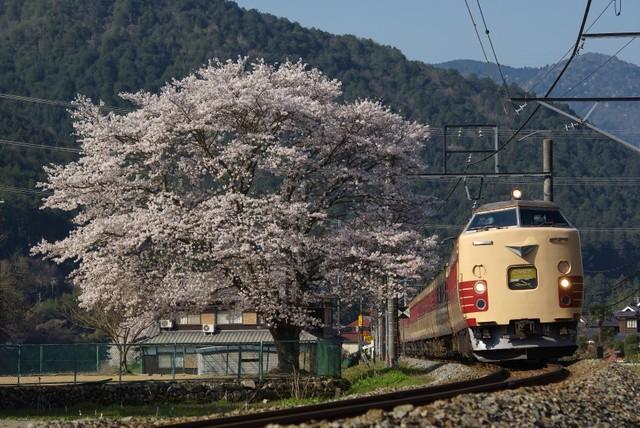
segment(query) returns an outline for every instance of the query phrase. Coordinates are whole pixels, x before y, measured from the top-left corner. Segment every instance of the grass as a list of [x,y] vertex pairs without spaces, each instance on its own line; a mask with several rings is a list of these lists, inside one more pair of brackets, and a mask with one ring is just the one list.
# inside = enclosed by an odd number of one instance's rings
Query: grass
[[[233,403],[220,401],[213,403],[182,403],[155,405],[121,406],[115,405],[101,406],[89,403],[81,404],[66,408],[40,409],[10,409],[0,410],[0,420],[7,419],[67,420],[99,418],[101,416],[105,418],[116,419],[130,416],[137,417],[156,417],[160,418],[177,417],[204,416],[216,413],[224,413],[234,410],[244,408],[245,404],[241,402]],[[325,401],[320,398],[311,398],[301,399],[287,398],[289,399],[276,400],[265,403],[260,402],[249,404],[246,409],[255,410],[274,407],[282,408],[313,404]]]
[[423,370],[405,367],[401,366],[397,368],[386,368],[380,363],[372,366],[360,365],[343,370],[343,376],[351,382],[351,386],[347,393],[352,394],[360,394],[383,390],[425,385],[430,383],[434,380],[427,374]]
[[298,406],[316,404],[326,400],[321,398],[315,397],[299,399],[294,398],[290,398],[273,401],[269,401],[268,403],[261,405],[267,407],[294,407]]
[[625,367],[634,372],[638,375],[640,376],[640,365],[626,365]]

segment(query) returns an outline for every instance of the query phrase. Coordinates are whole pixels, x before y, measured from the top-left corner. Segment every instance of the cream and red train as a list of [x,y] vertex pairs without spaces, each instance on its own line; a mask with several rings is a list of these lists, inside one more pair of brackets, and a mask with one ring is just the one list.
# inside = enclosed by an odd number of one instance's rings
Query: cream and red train
[[485,361],[500,361],[520,359],[550,359],[572,354],[576,348],[576,328],[581,312],[583,296],[583,275],[579,233],[562,215],[557,205],[550,202],[513,200],[484,205],[477,209],[456,242],[448,266],[408,304],[410,317],[400,321],[400,338],[404,352],[409,355],[422,356],[463,356]]

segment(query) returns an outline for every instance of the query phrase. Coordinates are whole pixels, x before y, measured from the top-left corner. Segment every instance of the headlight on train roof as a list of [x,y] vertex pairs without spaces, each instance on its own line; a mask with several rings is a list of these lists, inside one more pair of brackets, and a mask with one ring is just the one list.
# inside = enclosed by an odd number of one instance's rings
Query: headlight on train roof
[[486,284],[483,282],[479,281],[474,284],[474,289],[477,294],[481,294],[485,293],[486,289]]
[[523,195],[521,190],[516,188],[512,190],[512,198],[515,200],[519,200],[521,199]]
[[569,288],[572,284],[569,278],[564,277],[560,279],[560,286],[565,289]]

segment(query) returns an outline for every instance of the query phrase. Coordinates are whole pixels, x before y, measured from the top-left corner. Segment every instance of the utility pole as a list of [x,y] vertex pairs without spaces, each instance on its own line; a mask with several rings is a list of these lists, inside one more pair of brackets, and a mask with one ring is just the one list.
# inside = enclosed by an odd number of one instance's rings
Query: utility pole
[[543,164],[544,182],[543,189],[544,201],[554,201],[553,190],[553,151],[552,153],[553,141],[550,139],[543,139]]
[[385,321],[386,317],[384,316],[385,312],[383,306],[377,303],[376,310],[376,348],[377,356],[380,361],[386,361],[385,340],[386,335],[385,330]]
[[398,300],[397,296],[387,298],[387,327],[386,331],[387,335],[387,350],[386,367],[397,367],[397,344],[398,322]]

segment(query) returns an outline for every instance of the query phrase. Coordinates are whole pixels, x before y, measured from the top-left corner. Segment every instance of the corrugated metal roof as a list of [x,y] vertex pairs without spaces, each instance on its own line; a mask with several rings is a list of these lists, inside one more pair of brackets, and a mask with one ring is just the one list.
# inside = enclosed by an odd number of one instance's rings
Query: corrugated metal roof
[[[273,343],[273,338],[269,330],[263,329],[255,329],[251,330],[225,330],[219,331],[213,334],[206,334],[199,330],[161,330],[158,335],[151,337],[140,342],[147,344],[205,344],[209,345],[222,344],[245,343]],[[319,339],[306,331],[302,331],[300,335],[300,341],[316,341]]]

